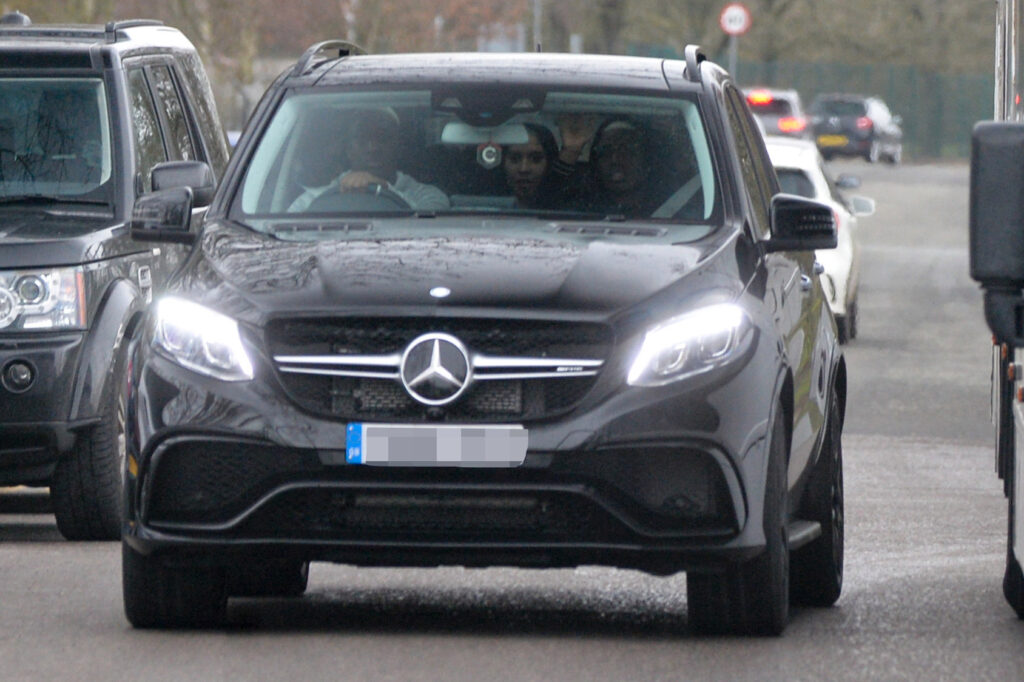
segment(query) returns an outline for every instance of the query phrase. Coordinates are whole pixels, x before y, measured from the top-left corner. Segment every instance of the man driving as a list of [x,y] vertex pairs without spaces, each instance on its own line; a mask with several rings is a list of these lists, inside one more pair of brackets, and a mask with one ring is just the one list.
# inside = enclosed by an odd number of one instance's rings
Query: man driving
[[328,191],[335,188],[343,193],[372,191],[376,189],[388,190],[414,210],[441,210],[449,208],[450,203],[446,194],[435,186],[420,182],[398,170],[400,123],[396,112],[390,108],[356,111],[351,114],[352,124],[343,146],[344,152],[349,164],[349,170],[341,174],[337,181],[324,187],[307,190],[289,207],[289,211],[301,211],[309,209],[313,202]]

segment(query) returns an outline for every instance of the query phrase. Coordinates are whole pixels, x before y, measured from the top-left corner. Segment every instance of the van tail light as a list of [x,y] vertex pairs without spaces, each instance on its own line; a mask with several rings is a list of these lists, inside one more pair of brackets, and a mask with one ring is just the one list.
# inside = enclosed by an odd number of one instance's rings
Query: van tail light
[[839,215],[837,211],[833,208],[833,214],[836,230],[837,236],[840,229],[841,224]]
[[807,126],[807,122],[805,118],[801,117],[786,117],[779,119],[778,124],[780,132],[787,133],[796,133],[803,132]]
[[861,116],[856,121],[856,125],[858,129],[870,129],[873,127],[873,123],[871,119],[865,116]]

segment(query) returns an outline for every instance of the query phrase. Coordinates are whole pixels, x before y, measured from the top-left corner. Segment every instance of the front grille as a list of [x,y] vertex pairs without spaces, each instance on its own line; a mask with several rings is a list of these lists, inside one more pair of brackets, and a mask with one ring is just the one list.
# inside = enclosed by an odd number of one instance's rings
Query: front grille
[[272,321],[267,327],[267,341],[272,355],[338,354],[377,354],[400,353],[410,341],[423,334],[433,332],[450,334],[458,338],[469,348],[477,352],[495,355],[518,355],[530,357],[584,357],[605,358],[611,343],[611,332],[607,326],[599,323],[574,323],[544,320],[428,318],[286,319]]
[[[325,416],[349,420],[516,421],[544,418],[569,410],[585,396],[596,380],[597,371],[611,348],[611,329],[601,324],[552,321],[412,318],[279,320],[268,325],[268,345],[278,364],[278,375],[289,396],[304,409]],[[417,337],[431,332],[451,335],[463,343],[471,356],[488,358],[493,364],[477,368],[478,377],[458,400],[439,408],[428,408],[408,395],[398,376],[400,356]],[[516,368],[518,362],[552,363],[556,359],[566,359],[565,365],[585,365],[567,373],[555,367]],[[346,358],[372,358],[366,367],[330,364]]]

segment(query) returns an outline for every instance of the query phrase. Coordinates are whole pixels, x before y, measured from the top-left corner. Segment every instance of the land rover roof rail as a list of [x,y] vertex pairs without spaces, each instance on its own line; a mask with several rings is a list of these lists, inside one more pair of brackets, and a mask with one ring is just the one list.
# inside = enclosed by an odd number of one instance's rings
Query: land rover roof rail
[[701,83],[701,77],[698,65],[707,59],[700,46],[695,44],[685,46],[684,53],[686,64],[686,75],[688,80],[697,83]]
[[112,21],[108,22],[105,26],[106,41],[112,43],[117,41],[117,31],[136,27],[147,26],[164,26],[163,22],[158,20],[140,19],[129,19],[131,20]]
[[353,55],[361,55],[366,54],[366,50],[355,44],[347,41],[339,40],[326,40],[315,44],[308,48],[300,58],[291,73],[293,77],[301,76],[309,70],[314,59],[322,52],[330,50],[336,50],[338,58]]
[[104,39],[108,43],[118,42],[118,31],[137,27],[150,26],[164,26],[163,21],[146,19],[134,19],[108,22],[101,29],[97,26],[79,25],[59,25],[33,24],[28,16],[16,11],[3,14],[0,18],[0,25],[4,36],[36,37]]

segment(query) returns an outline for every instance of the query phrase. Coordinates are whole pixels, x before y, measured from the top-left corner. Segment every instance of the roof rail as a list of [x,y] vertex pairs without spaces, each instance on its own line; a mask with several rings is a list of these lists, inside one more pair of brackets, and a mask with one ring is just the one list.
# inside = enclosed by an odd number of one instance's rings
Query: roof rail
[[700,46],[695,44],[689,44],[684,49],[684,53],[686,64],[686,75],[688,80],[697,83],[701,83],[701,77],[698,65],[707,59]]
[[158,20],[140,19],[130,19],[132,20],[111,21],[105,24],[106,41],[109,43],[117,42],[117,38],[116,34],[119,30],[143,26],[163,26],[164,22]]
[[339,40],[326,40],[313,45],[305,51],[296,64],[290,75],[294,77],[304,74],[310,66],[313,60],[322,52],[329,50],[337,50],[337,57],[343,57],[353,55],[361,55],[366,54],[366,50],[355,44],[347,41]]

